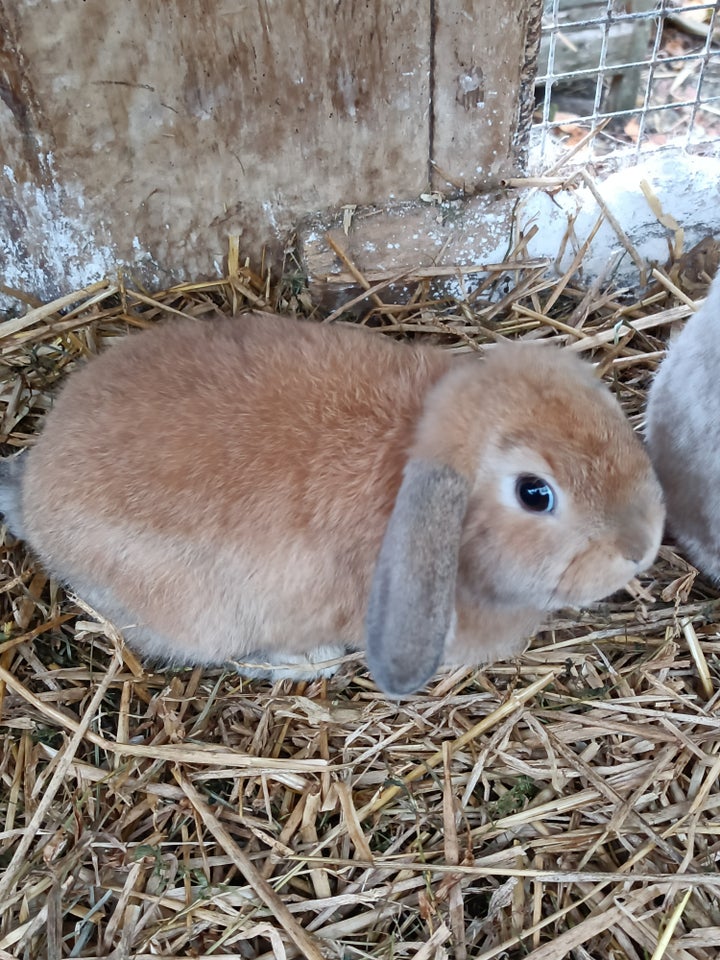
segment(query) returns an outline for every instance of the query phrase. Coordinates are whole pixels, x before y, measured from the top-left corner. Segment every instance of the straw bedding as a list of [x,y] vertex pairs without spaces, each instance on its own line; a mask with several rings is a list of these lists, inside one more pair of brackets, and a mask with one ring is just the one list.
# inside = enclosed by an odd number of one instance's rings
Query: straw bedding
[[[335,679],[304,684],[253,682],[214,669],[159,672],[140,662],[96,613],[62,592],[7,535],[1,548],[0,749],[0,957],[72,957],[445,958],[561,960],[710,960],[720,944],[720,713],[718,593],[667,543],[654,569],[624,591],[590,610],[561,612],[521,658],[482,670],[460,669],[437,677],[425,692],[396,705],[379,695],[358,658],[350,657]],[[465,302],[441,298],[418,280],[405,307],[366,301],[359,319],[394,335],[435,338],[453,351],[475,350],[499,335],[554,339],[592,358],[611,382],[633,423],[641,428],[645,391],[662,353],[671,321],[685,318],[704,291],[696,254],[651,277],[646,299],[598,285],[588,290],[576,274],[548,282],[542,264],[526,262],[523,245]],[[81,357],[99,350],[108,339],[177,315],[256,307],[313,313],[308,291],[286,280],[276,285],[241,265],[233,248],[226,278],[149,295],[106,282],[45,306],[27,302],[25,316],[0,323],[1,399],[3,454],[31,443],[58,383]],[[509,292],[488,296],[501,275]]]

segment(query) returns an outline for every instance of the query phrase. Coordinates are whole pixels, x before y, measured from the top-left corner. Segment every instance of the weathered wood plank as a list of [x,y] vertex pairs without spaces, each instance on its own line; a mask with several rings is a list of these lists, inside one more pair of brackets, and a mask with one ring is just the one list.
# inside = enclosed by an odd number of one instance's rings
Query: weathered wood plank
[[429,128],[429,2],[406,1],[306,0],[292,4],[265,0],[148,0],[143,4],[59,1],[51,3],[0,2],[0,280],[46,298],[113,271],[116,262],[130,263],[145,282],[156,283],[213,273],[225,254],[228,234],[240,234],[242,250],[258,255],[262,244],[279,244],[300,214],[334,205],[417,195],[427,185]]
[[[486,263],[504,259],[511,240],[514,198],[506,192],[494,191],[499,181],[522,168],[532,116],[534,74],[540,35],[542,0],[507,0],[479,3],[472,0],[435,0],[431,89],[431,155],[435,165],[432,184],[444,198],[441,202],[418,202],[357,211],[346,236],[332,213],[303,225],[299,231],[301,255],[316,298],[330,309],[359,292],[358,284],[350,283],[326,236],[336,240],[360,270],[372,279],[424,268]],[[446,276],[445,283],[457,292],[472,288],[478,278]],[[463,200],[451,198],[464,194],[479,194]]]
[[516,174],[520,168],[531,113],[523,107],[526,98],[532,96],[532,80],[526,69],[529,52],[533,61],[539,34],[539,3],[526,0],[504,0],[497,2],[470,0],[435,0],[431,146],[436,173],[434,186],[443,191],[459,186],[470,192],[496,185],[503,178]]
[[[328,241],[328,235],[371,284],[405,274],[421,275],[434,280],[458,297],[477,285],[480,269],[469,275],[459,268],[504,262],[509,250],[516,199],[510,192],[504,191],[494,194],[480,194],[472,198],[435,202],[409,202],[378,208],[359,208],[346,234],[339,216],[314,217],[299,230],[300,253],[308,274],[314,301],[333,311],[360,291],[360,287],[348,273]],[[400,279],[381,297],[391,301],[395,295],[404,296],[404,280]]]

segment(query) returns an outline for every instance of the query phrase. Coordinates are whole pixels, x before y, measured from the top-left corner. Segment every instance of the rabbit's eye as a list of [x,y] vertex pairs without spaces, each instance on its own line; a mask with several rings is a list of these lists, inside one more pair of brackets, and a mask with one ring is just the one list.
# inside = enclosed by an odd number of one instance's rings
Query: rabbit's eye
[[544,479],[531,475],[525,475],[518,478],[516,484],[516,496],[523,507],[530,511],[540,513],[551,513],[555,506],[555,494],[551,486]]

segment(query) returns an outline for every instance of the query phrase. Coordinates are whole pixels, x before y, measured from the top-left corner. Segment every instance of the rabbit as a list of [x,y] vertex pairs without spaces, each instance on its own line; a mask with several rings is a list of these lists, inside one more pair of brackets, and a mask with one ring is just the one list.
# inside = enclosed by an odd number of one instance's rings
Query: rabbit
[[666,498],[668,527],[691,561],[714,581],[720,584],[720,273],[716,273],[705,301],[689,319],[679,334],[671,339],[666,357],[662,362],[649,390],[646,415],[646,443]]
[[247,675],[300,678],[330,674],[346,651],[364,651],[375,682],[387,696],[400,697],[421,690],[443,663],[474,665],[517,655],[553,608],[588,604],[620,588],[654,560],[665,519],[661,491],[641,442],[590,364],[553,347],[507,341],[490,347],[481,357],[455,359],[441,346],[401,343],[362,328],[250,313],[238,317],[175,321],[121,339],[68,377],[33,448],[2,466],[0,501],[9,529],[23,538],[48,570],[119,627],[129,644],[151,658],[193,664],[235,663]]

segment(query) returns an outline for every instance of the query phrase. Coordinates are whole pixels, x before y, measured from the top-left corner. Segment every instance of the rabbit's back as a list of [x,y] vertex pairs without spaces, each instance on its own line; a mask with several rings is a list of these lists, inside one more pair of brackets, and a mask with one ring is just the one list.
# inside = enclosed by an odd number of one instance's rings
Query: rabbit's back
[[198,648],[201,658],[219,660],[259,647],[269,649],[294,635],[297,650],[338,641],[361,645],[364,604],[373,564],[399,485],[414,424],[427,390],[449,367],[443,352],[398,346],[377,335],[253,313],[239,318],[176,323],[126,338],[70,377],[27,460],[23,489],[23,517],[27,538],[50,569],[90,597],[100,592],[103,610],[156,626],[140,640],[155,653],[165,653],[165,639],[172,637],[178,659],[193,659],[199,631],[223,644],[214,657]]

